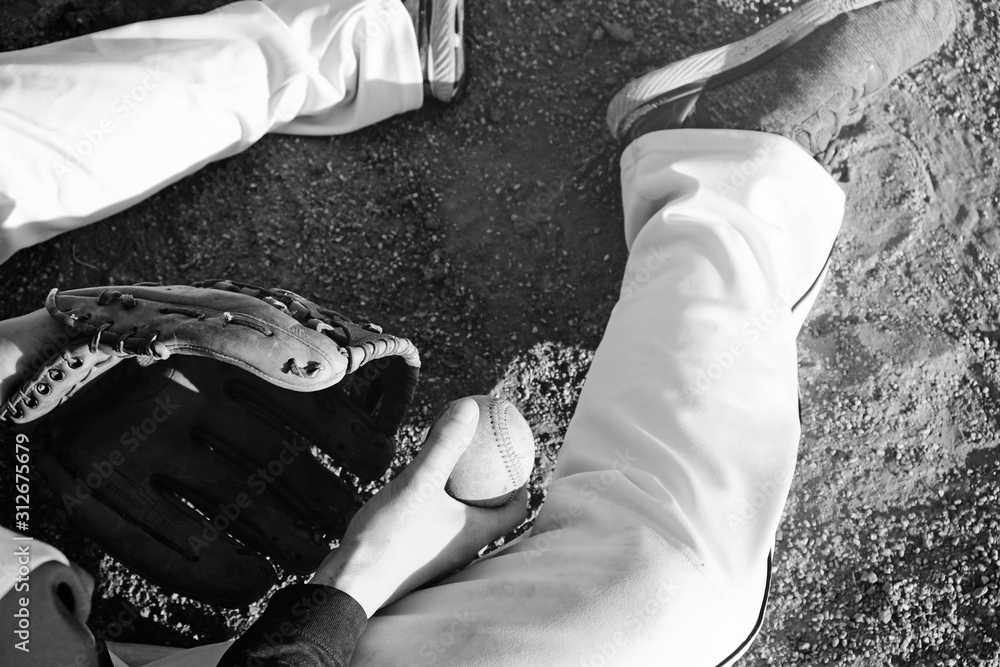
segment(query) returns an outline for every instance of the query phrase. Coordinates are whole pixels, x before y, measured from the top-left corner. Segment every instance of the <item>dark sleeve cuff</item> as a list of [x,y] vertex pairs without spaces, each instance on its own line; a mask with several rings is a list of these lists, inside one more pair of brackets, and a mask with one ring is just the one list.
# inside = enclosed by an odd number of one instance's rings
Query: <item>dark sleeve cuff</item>
[[281,589],[273,595],[263,614],[230,648],[218,663],[218,667],[347,667],[368,620],[364,610],[356,600],[346,593],[328,586],[313,584],[298,584]]

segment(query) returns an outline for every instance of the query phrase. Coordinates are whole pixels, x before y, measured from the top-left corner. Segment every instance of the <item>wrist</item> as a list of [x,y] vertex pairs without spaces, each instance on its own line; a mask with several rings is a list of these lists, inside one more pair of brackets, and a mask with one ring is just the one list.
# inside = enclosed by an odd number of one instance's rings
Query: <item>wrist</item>
[[388,584],[388,577],[377,571],[375,559],[362,548],[342,544],[337,549],[333,550],[316,571],[309,583],[329,586],[337,589],[349,595],[359,603],[369,618],[388,600],[394,588]]

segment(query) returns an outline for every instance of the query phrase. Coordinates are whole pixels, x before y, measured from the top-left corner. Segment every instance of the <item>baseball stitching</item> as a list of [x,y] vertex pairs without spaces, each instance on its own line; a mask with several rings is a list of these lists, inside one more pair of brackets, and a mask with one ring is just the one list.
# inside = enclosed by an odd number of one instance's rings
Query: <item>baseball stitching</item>
[[[519,486],[518,481],[521,476],[520,462],[515,455],[515,451],[510,438],[509,430],[507,426],[507,406],[503,405],[503,424],[498,423],[500,415],[496,414],[501,406],[501,401],[491,398],[490,413],[490,419],[496,441],[501,452],[501,456],[511,482],[515,487]],[[513,495],[513,491],[508,495]]]
[[[503,404],[497,399],[490,399],[490,424],[493,428],[493,434],[500,451],[500,457],[503,461],[511,484],[516,488],[506,495],[510,498],[521,485],[517,482],[521,477],[521,462],[515,454],[514,448],[510,438],[510,431],[507,427],[507,414],[508,406]],[[497,414],[501,405],[503,409],[503,415]],[[503,423],[498,423],[502,415]]]

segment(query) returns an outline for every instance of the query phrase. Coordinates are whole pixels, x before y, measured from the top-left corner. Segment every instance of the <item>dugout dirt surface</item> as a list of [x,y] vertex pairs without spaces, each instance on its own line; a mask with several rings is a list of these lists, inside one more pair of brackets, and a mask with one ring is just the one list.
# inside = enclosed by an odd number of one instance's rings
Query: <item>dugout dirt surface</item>
[[[425,361],[421,391],[402,435],[397,468],[406,462],[442,403],[459,395],[500,392],[521,406],[540,444],[531,505],[537,510],[594,349],[616,298],[626,255],[621,233],[615,146],[604,131],[604,107],[621,84],[650,67],[744,36],[797,3],[742,0],[545,0],[526,2],[468,0],[470,83],[467,97],[454,107],[433,106],[342,138],[267,137],[244,154],[205,169],[120,215],[23,252],[0,268],[0,318],[39,308],[48,289],[142,281],[184,282],[221,277],[288,288],[414,339]],[[803,434],[797,473],[776,545],[772,602],[763,633],[742,665],[995,666],[1000,660],[998,519],[1000,402],[1000,189],[997,128],[1000,17],[996,2],[963,2],[958,33],[938,55],[901,78],[845,130],[843,152],[836,171],[848,196],[848,212],[826,287],[800,339]],[[32,533],[57,545],[100,578],[91,627],[108,638],[125,611],[121,640],[188,646],[232,637],[251,623],[262,606],[224,612],[179,598],[144,582],[67,528],[35,486]],[[0,0],[0,50],[16,49],[142,19],[203,11],[223,3],[199,1]],[[0,519],[11,525],[10,457],[3,458]]]

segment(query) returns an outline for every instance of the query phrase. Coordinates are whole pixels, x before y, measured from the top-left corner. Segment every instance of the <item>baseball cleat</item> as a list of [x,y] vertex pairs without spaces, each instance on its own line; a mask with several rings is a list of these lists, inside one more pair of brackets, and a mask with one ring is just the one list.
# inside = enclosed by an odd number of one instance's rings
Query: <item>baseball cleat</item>
[[466,77],[464,49],[464,0],[403,0],[413,20],[417,36],[421,65],[424,76],[425,98],[429,97],[445,102],[451,102],[457,99],[463,89]]
[[867,96],[886,86],[894,78],[939,49],[957,26],[953,0],[811,0],[753,35],[733,43],[674,62],[631,81],[618,92],[608,107],[607,122],[612,134],[626,145],[646,132],[690,126],[696,127],[761,130],[792,138],[815,156],[825,150]]

